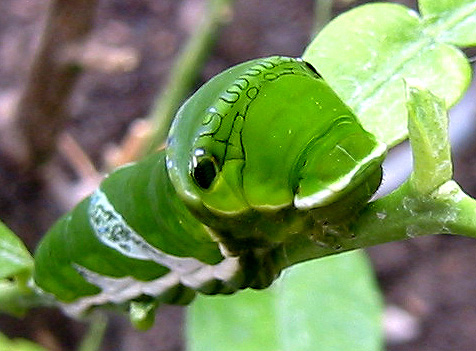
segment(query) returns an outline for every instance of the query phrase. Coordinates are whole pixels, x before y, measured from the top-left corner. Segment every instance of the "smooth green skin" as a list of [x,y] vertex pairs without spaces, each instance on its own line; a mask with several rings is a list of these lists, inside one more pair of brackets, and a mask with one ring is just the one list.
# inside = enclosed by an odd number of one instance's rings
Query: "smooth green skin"
[[[272,57],[252,61],[232,68],[212,79],[194,94],[179,110],[170,133],[167,150],[167,164],[171,180],[180,196],[197,216],[213,229],[230,251],[235,252],[250,245],[263,246],[283,241],[286,237],[298,233],[316,234],[324,222],[341,223],[365,204],[380,183],[382,153],[365,164],[361,161],[380,143],[363,129],[352,112],[337,96],[328,85],[301,60],[282,57]],[[202,189],[194,179],[193,173],[197,163],[197,149],[202,157],[213,159],[217,166],[217,174],[209,189]],[[311,203],[304,208],[295,208],[296,201],[333,186],[355,167],[360,168],[351,182],[331,196]]]
[[297,235],[291,238],[275,254],[275,260],[284,268],[300,262],[360,248],[427,235],[444,233],[476,238],[476,200],[465,194],[458,184],[452,180],[452,166],[449,140],[447,128],[448,120],[444,101],[427,91],[409,87],[407,91],[408,101],[410,141],[412,148],[414,164],[414,170],[409,179],[392,193],[368,204],[350,226],[353,237],[338,236],[337,247],[321,247],[312,244],[312,239],[303,235]]
[[[411,181],[391,195],[368,206],[353,224],[354,237],[340,241],[340,249],[318,247],[313,240],[305,235],[298,235],[287,242],[279,260],[284,267],[300,261],[355,248],[437,232],[448,232],[476,237],[476,225],[474,219],[475,201],[464,195],[454,182],[434,183],[424,174],[430,174],[433,179],[435,172],[441,173],[439,169],[422,169],[423,163],[414,168],[420,171],[420,176],[412,177]],[[374,69],[361,70],[369,61],[365,59],[363,66],[357,57],[365,56],[367,52],[381,53],[380,48],[370,45],[367,40],[361,40],[364,33],[376,39],[375,28],[386,28],[385,24],[376,19],[381,18],[388,22],[388,8],[391,4],[380,5],[382,13],[367,13],[367,18],[362,20],[374,27],[358,31],[358,37],[350,42],[364,45],[357,51],[354,46],[342,45],[341,39],[349,43],[348,34],[342,35],[342,31],[352,26],[361,27],[355,18],[346,17],[349,25],[335,24],[335,27],[343,28],[338,36],[314,46],[321,52],[325,52],[326,47],[333,46],[338,54],[325,56],[321,61],[314,61],[326,78],[334,76],[347,81],[359,72],[372,73],[372,77],[381,78],[376,82],[379,87],[381,82],[395,82],[395,71],[390,68],[397,68],[397,75],[401,70],[399,64],[389,67],[385,64],[383,73]],[[442,1],[422,0],[420,4],[421,13],[432,16],[426,33],[436,33],[438,38],[450,38],[452,43],[474,44],[474,40],[465,37],[474,37],[474,22],[471,17],[465,18],[466,22],[461,25],[460,15],[466,16],[469,11],[458,11],[456,16],[450,11],[454,4],[468,3],[467,8],[475,5],[473,0],[446,0]],[[425,74],[432,80],[431,91],[439,87],[440,93],[453,92],[447,85],[456,82],[460,87],[462,79],[455,79],[455,71],[447,68],[451,59],[444,55],[438,55],[435,61],[444,67],[428,64],[434,62],[428,59],[419,60],[422,64],[413,69],[416,75],[424,67],[426,72],[438,72],[439,81],[433,79],[435,75]],[[389,128],[390,122],[396,120],[401,125],[406,125],[406,119],[395,118],[395,113],[387,113],[389,107],[395,100],[392,94],[384,94],[389,98],[379,105],[392,119],[385,123],[381,122],[382,115],[381,110],[365,115],[369,120],[376,121],[392,134],[389,139],[395,140],[395,128]],[[348,99],[344,100],[357,111],[361,111],[368,107],[376,106],[374,95],[358,94],[365,82],[358,80],[352,80],[356,98],[352,104]],[[420,35],[422,31],[416,30],[405,21],[397,20],[398,26],[405,28],[412,33],[419,33],[420,44],[430,43],[434,47],[434,41]],[[391,64],[398,63],[401,56],[391,52],[387,55],[381,54],[374,57],[387,56]],[[416,50],[409,50],[405,46],[404,49],[397,48],[396,52],[420,59],[421,55],[411,55]],[[426,165],[439,164],[434,157],[426,159]],[[422,193],[418,188],[417,183],[424,184],[424,188],[434,190]],[[351,62],[348,72],[343,72],[339,68],[349,62]],[[349,55],[342,54],[344,48],[349,48],[353,60],[348,60]],[[425,52],[423,45],[417,45],[416,52]],[[467,63],[464,57],[459,53],[460,62]],[[466,72],[464,82],[468,82],[469,68]],[[331,63],[329,69],[322,67],[327,63]],[[458,35],[454,36],[454,29],[459,29]],[[388,41],[376,40],[376,44]],[[404,34],[398,38],[407,38]],[[344,57],[343,62],[337,57]],[[333,88],[339,89],[338,83]],[[309,58],[314,56],[308,53]],[[369,83],[375,82],[372,78]],[[443,30],[435,31],[434,28]],[[417,145],[414,150],[419,150]],[[385,12],[386,16],[380,16]],[[451,32],[449,36],[445,34]]]
[[[165,165],[165,153],[161,151],[132,166],[120,168],[108,176],[101,185],[101,190],[106,193],[110,201],[126,220],[128,224],[154,246],[167,253],[179,256],[194,257],[206,263],[215,264],[223,259],[217,244],[210,237],[207,230],[188,210],[176,195],[167,175]],[[40,288],[57,296],[60,301],[73,301],[79,297],[96,294],[99,289],[84,280],[72,265],[76,263],[90,270],[107,276],[116,277],[131,276],[139,280],[151,280],[170,272],[167,268],[161,266],[154,262],[128,258],[100,242],[92,231],[87,213],[90,196],[84,200],[71,212],[63,217],[54,225],[41,242],[35,253],[35,264],[34,280]],[[174,303],[175,296],[163,297],[164,302]]]
[[[353,276],[341,280],[341,273],[336,272],[336,268],[344,257],[335,255],[335,266],[315,259],[345,251],[418,236],[440,233],[450,233],[476,238],[476,201],[465,194],[452,179],[452,169],[445,103],[428,92],[411,87],[407,91],[408,125],[414,160],[414,171],[408,181],[393,193],[369,204],[352,223],[353,237],[347,238],[343,235],[339,242],[340,250],[314,245],[311,238],[300,235],[291,238],[277,254],[276,262],[281,262],[283,267],[290,267],[283,276],[284,284],[277,286],[275,297],[271,288],[263,292],[245,292],[227,299],[211,299],[201,296],[193,303],[188,318],[191,322],[188,328],[189,345],[193,345],[193,350],[236,350],[238,347],[223,347],[222,338],[241,337],[248,350],[255,348],[261,350],[262,343],[287,345],[286,350],[314,350],[318,344],[319,350],[341,350],[358,349],[355,343],[370,342],[362,345],[365,350],[382,350],[381,335],[377,323],[372,326],[367,323],[380,315],[380,310],[374,310],[376,297],[368,299],[369,304],[361,303],[362,295],[357,306],[346,306],[345,294],[356,288],[355,279],[369,278],[369,273],[356,272],[357,260],[346,261],[345,270]],[[202,318],[207,318],[207,311],[214,311],[209,330],[204,331]],[[286,293],[292,293],[290,308],[283,308],[282,303],[275,303],[286,297]],[[312,259],[305,268],[295,263]],[[297,279],[288,284],[288,277],[295,274]],[[372,291],[363,290],[364,297],[372,296]],[[285,323],[284,327],[276,327],[276,321]],[[233,319],[231,311],[237,311],[238,317]],[[335,301],[335,305],[325,306],[330,301]],[[311,279],[316,281],[316,286],[312,287]],[[298,296],[304,297],[307,301],[300,301]],[[345,326],[350,324],[351,328],[346,331]],[[348,315],[356,312],[357,316]]]
[[[369,298],[371,291],[363,290],[364,296],[357,296],[359,303],[352,307],[352,300],[345,299],[345,294],[355,290],[357,284],[354,280],[369,278],[369,272],[355,272],[357,261],[349,258],[343,268],[352,275],[353,280],[336,270],[344,256],[335,257],[335,266],[316,259],[304,266],[300,265],[290,267],[296,263],[359,248],[436,233],[450,233],[476,238],[476,201],[465,194],[452,179],[451,157],[447,126],[448,122],[444,102],[428,92],[411,87],[407,91],[408,123],[414,163],[414,171],[408,181],[394,192],[369,204],[352,223],[353,237],[340,237],[338,249],[314,245],[311,239],[301,234],[291,238],[276,254],[276,261],[291,269],[282,278],[281,284],[264,292],[246,292],[225,300],[202,297],[196,300],[188,317],[190,324],[188,328],[189,344],[192,350],[233,350],[241,348],[225,345],[215,340],[242,338],[248,350],[259,349],[263,344],[280,345],[286,350],[314,350],[318,344],[319,350],[338,350],[359,349],[356,343],[364,342],[362,350],[381,350],[377,319],[381,311],[375,310],[376,296]],[[210,331],[204,331],[202,320],[211,317]],[[237,311],[238,318],[230,317],[230,311]],[[207,310],[216,312],[207,316]],[[295,274],[297,279],[288,279]]]
[[[361,210],[380,183],[383,153],[369,159],[368,155],[380,143],[363,129],[349,108],[343,104],[324,81],[301,60],[282,57],[273,57],[248,62],[232,68],[214,78],[189,99],[179,111],[170,134],[168,148],[135,164],[120,168],[108,176],[101,184],[100,189],[129,226],[153,246],[170,255],[195,258],[212,266],[224,259],[217,243],[222,244],[230,253],[240,257],[243,280],[234,285],[240,287],[264,288],[274,280],[282,268],[275,260],[274,253],[292,236],[301,234],[324,246],[333,246],[336,241],[334,227],[344,226],[354,214]],[[75,264],[107,277],[131,277],[145,281],[156,279],[168,273],[169,269],[151,261],[127,257],[99,241],[91,227],[88,211],[91,197],[87,197],[71,212],[58,221],[42,241],[35,254],[36,264],[34,278],[39,287],[66,302],[98,293],[98,288],[87,282],[78,272]],[[209,157],[214,156],[218,173],[208,190],[203,190],[193,176],[198,157]],[[295,202],[316,192],[330,188],[356,168],[355,176],[332,194],[302,208],[296,208]],[[175,286],[158,300],[169,303],[188,303],[195,292],[182,286]],[[197,289],[205,294],[222,292],[220,286],[210,288],[205,286]],[[198,155],[196,149],[202,150],[203,155]]]

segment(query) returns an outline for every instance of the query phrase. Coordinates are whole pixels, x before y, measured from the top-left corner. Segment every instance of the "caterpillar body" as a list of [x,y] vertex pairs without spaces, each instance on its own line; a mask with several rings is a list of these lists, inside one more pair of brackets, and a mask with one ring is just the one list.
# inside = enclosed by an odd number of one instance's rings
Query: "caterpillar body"
[[247,287],[260,289],[269,286],[281,272],[274,253],[296,234],[313,236],[319,244],[330,244],[325,229],[331,225],[345,225],[353,215],[363,208],[380,184],[386,147],[363,128],[349,107],[345,105],[312,66],[300,59],[274,56],[254,60],[235,66],[212,78],[184,103],[177,114],[170,131],[166,148],[134,164],[122,167],[110,174],[95,192],[57,222],[42,240],[36,252],[35,282],[43,290],[54,295],[71,315],[81,315],[95,306],[108,305],[128,306],[135,301],[149,300],[172,304],[188,304],[196,294],[228,294]]

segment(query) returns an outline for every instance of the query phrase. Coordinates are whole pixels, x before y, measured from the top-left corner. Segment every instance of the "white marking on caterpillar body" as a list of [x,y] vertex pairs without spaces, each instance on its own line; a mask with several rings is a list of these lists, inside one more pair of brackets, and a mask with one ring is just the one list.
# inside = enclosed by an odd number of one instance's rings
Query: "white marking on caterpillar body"
[[102,191],[98,190],[91,196],[90,204],[88,210],[90,223],[98,239],[106,245],[115,250],[128,257],[141,260],[150,260],[177,272],[188,272],[191,270],[197,269],[204,264],[195,258],[183,257],[178,257],[165,253],[151,245],[146,241],[128,225],[122,215],[118,213]]
[[185,286],[195,290],[214,280],[219,280],[226,284],[241,272],[241,268],[238,257],[225,256],[224,260],[215,265],[209,265],[190,257],[177,257],[163,252],[148,243],[128,225],[124,218],[117,212],[102,191],[98,190],[92,195],[88,210],[91,225],[98,239],[106,245],[128,257],[143,260],[150,260],[170,269],[170,272],[159,278],[149,281],[140,281],[130,276],[119,278],[105,276],[90,270],[75,263],[74,268],[90,283],[100,288],[101,292],[95,295],[80,298],[72,303],[62,305],[65,312],[72,316],[80,316],[92,307],[109,303],[121,304],[142,295],[160,296],[181,283]]
[[294,199],[294,204],[297,209],[308,209],[328,205],[332,200],[335,194],[339,193],[349,185],[361,168],[371,162],[373,159],[381,157],[387,151],[387,145],[383,143],[378,143],[375,148],[350,171],[338,180],[327,187],[311,195],[302,198],[296,197]]
[[92,307],[109,303],[113,303],[118,304],[126,302],[142,295],[159,296],[163,294],[180,283],[195,290],[215,279],[225,282],[230,281],[240,270],[239,257],[227,257],[218,264],[213,266],[202,263],[202,266],[196,269],[185,272],[172,271],[162,277],[149,281],[139,281],[132,277],[115,278],[101,275],[78,265],[74,265],[78,272],[90,283],[102,289],[102,291],[95,295],[80,298],[74,302],[62,305],[66,313],[75,317],[79,317]]

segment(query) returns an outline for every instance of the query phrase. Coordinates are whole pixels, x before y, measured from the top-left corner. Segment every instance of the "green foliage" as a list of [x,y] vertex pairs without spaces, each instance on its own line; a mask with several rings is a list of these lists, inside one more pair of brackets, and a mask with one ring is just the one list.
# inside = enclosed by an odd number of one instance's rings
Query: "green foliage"
[[397,4],[381,3],[361,6],[338,17],[327,26],[323,30],[307,48],[303,57],[314,65],[347,104],[352,107],[367,129],[389,145],[393,146],[407,137],[407,118],[404,79],[410,84],[428,89],[444,100],[448,107],[453,105],[463,94],[469,83],[471,74],[469,65],[464,55],[456,46],[468,46],[476,44],[476,4],[473,0],[459,1],[440,1],[426,0],[420,2],[421,16],[406,7]]
[[28,308],[30,297],[33,297],[33,294],[27,286],[28,280],[31,276],[33,268],[33,260],[31,256],[20,239],[3,224],[0,221],[0,311],[16,316],[20,316],[24,314]]
[[31,272],[33,268],[33,260],[31,256],[20,239],[3,224],[0,221],[0,279],[11,278],[9,277],[27,274]]
[[314,351],[317,347],[321,351],[337,351],[341,350],[366,351],[380,350],[382,345],[381,332],[381,298],[372,276],[372,272],[365,255],[359,251],[309,262],[298,265],[287,271],[283,275],[270,289],[263,291],[244,291],[230,297],[211,297],[199,296],[192,305],[188,317],[188,331],[189,351],[248,351],[277,350]]
[[19,338],[14,339],[10,339],[0,333],[0,351],[45,351],[47,350],[40,346],[39,345],[27,340]]
[[408,114],[408,127],[411,138],[414,160],[416,166],[412,174],[411,181],[416,191],[422,194],[428,194],[439,186],[452,178],[452,168],[450,147],[448,135],[448,120],[443,101],[429,92],[410,87],[408,90],[408,100],[407,104]]

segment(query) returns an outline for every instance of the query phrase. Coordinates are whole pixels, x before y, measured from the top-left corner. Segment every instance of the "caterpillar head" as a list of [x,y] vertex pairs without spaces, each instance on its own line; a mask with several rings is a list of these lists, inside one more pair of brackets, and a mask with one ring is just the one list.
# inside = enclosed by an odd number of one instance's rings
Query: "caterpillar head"
[[[231,68],[212,79],[195,93],[179,110],[170,133],[167,154],[169,175],[178,193],[195,213],[211,214],[216,217],[235,218],[252,213],[267,215],[285,210],[306,211],[331,207],[335,211],[343,213],[336,217],[344,217],[347,211],[363,206],[379,185],[381,178],[381,166],[386,150],[385,145],[377,141],[374,136],[364,130],[353,113],[310,65],[301,60],[284,57],[272,57],[251,61]],[[339,202],[346,208],[339,209]],[[351,193],[355,201],[348,198]]]

